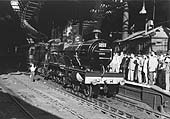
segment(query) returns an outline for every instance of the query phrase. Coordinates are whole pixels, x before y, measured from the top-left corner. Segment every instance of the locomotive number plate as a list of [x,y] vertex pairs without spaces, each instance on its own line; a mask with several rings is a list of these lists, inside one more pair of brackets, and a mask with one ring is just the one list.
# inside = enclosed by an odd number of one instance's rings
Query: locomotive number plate
[[99,43],[99,47],[106,47],[106,43]]

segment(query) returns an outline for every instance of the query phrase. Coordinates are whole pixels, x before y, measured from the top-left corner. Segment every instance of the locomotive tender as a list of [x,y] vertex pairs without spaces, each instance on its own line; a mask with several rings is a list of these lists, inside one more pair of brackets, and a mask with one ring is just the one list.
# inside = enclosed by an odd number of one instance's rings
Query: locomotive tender
[[41,43],[37,45],[37,43],[35,46],[33,56],[33,60],[32,60],[34,64],[38,65],[38,71],[42,73],[47,77],[61,84],[66,87],[71,87],[75,91],[81,91],[83,92],[85,96],[98,96],[98,95],[102,89],[107,96],[113,96],[113,95],[118,93],[119,85],[120,83],[124,81],[123,74],[115,73],[110,73],[106,71],[107,66],[109,65],[112,59],[112,48],[110,43],[106,40],[96,38],[98,39],[94,39],[87,41],[83,42],[79,41],[76,41],[72,43],[64,42],[58,42],[57,40],[53,40],[47,43]]

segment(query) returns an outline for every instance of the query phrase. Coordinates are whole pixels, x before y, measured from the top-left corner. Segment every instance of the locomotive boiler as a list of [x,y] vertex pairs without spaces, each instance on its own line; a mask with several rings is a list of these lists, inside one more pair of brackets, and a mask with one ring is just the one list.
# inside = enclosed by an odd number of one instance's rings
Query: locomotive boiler
[[[110,44],[107,40],[101,39],[95,39],[87,41],[84,42],[76,41],[72,43],[64,42],[50,42],[48,46],[48,50],[44,56],[45,56],[43,62],[41,62],[41,69],[45,69],[47,70],[45,75],[55,81],[62,84],[65,87],[69,87],[73,88],[74,91],[82,91],[85,95],[86,96],[97,96],[100,92],[100,90],[103,90],[105,94],[110,95],[112,95],[118,93],[118,87],[121,81],[123,81],[123,75],[121,74],[110,73],[106,71],[107,66],[108,66],[112,59],[112,48]],[[47,66],[44,68],[45,67],[42,68],[42,66]]]
[[94,39],[89,41],[76,43],[71,44],[66,48],[64,50],[64,55],[69,58],[70,62],[71,60],[70,64],[72,64],[74,66],[83,67],[83,68],[95,71],[99,71],[102,67],[106,68],[109,63],[111,62],[112,58],[112,49],[108,41],[101,39]]

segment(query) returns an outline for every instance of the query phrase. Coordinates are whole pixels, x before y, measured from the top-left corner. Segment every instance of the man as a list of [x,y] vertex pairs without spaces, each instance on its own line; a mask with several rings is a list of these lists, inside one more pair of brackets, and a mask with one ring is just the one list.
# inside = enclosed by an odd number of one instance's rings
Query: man
[[143,56],[143,61],[144,59],[143,64],[143,70],[142,68],[143,76],[143,81],[146,85],[149,84],[148,79],[148,59],[149,61],[148,56],[144,55]]
[[142,70],[143,62],[144,62],[143,58],[139,55],[137,58],[137,64],[138,62],[137,68],[138,66],[137,71],[137,77],[138,83],[142,83]]
[[134,73],[136,64],[135,63],[136,59],[134,54],[132,53],[131,55],[129,64],[128,69],[129,69],[128,76],[128,80],[133,81],[134,81],[134,75],[135,71]]
[[122,51],[118,57],[118,68],[119,72],[122,72],[122,68],[121,64],[124,57],[124,53]]
[[35,76],[36,65],[35,67],[34,64],[31,63],[30,71],[31,71],[30,77],[33,82],[35,82],[34,76]]
[[169,56],[165,58],[166,68],[166,76],[165,80],[166,86],[165,88],[168,93],[170,90],[170,57]]
[[149,55],[149,59],[148,66],[149,74],[148,79],[149,77],[149,82],[151,85],[155,84],[156,74],[157,69],[158,65],[158,60],[154,52],[153,52]]
[[111,70],[111,72],[119,73],[118,64],[118,53],[114,53],[113,56],[113,58],[110,64]]

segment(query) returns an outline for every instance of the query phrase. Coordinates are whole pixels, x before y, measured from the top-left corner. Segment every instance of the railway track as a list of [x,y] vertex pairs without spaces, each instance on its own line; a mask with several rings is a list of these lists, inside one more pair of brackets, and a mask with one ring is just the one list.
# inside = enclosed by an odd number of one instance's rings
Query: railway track
[[[17,81],[18,82],[26,87],[30,90],[34,92],[38,95],[44,98],[45,99],[49,100],[49,102],[54,104],[58,107],[60,107],[60,108],[65,110],[69,112],[80,119],[89,119],[80,114],[70,108],[65,106],[60,103],[57,103],[57,100],[53,97],[46,93],[41,91],[41,90],[34,88],[26,84],[20,80],[18,80],[18,79],[14,77],[15,81],[16,79]],[[55,106],[52,107],[55,108]],[[49,86],[48,88],[50,88]]]
[[[53,85],[53,87],[54,89],[56,85],[61,88],[59,88],[55,89],[63,93],[65,93],[63,90],[68,92],[69,93],[73,94],[77,100],[80,100],[87,103],[90,102],[92,103],[92,105],[99,109],[103,112],[106,113],[111,114],[112,117],[116,119],[118,118],[123,119],[141,119],[140,117],[140,116],[146,117],[144,116],[147,115],[146,118],[157,119],[170,119],[170,117],[169,115],[160,113],[153,110],[152,110],[142,107],[139,105],[135,103],[130,101],[123,98],[118,97],[118,96],[110,98],[103,97],[99,97],[98,99],[86,97],[81,93],[79,92],[74,92],[72,89],[68,88],[64,88],[58,84],[57,84]],[[113,100],[119,102],[118,104],[122,103],[121,104],[125,107],[126,107],[130,109],[133,109],[134,112],[132,113],[125,112],[128,110],[122,110],[113,106],[112,103]],[[49,86],[50,87],[51,87],[51,83],[53,83],[52,81],[50,84],[48,83],[45,84]],[[140,115],[133,115],[133,113],[140,113]],[[59,89],[62,88],[62,90]],[[119,108],[120,105],[118,105]],[[69,95],[71,94],[66,94]],[[77,98],[78,97],[80,98]]]
[[[154,112],[153,110],[149,110],[139,106],[133,103],[123,99],[117,97],[113,99],[105,98],[105,97],[97,99],[93,98],[85,97],[82,93],[78,92],[74,92],[73,90],[69,88],[65,88],[61,87],[62,86],[51,81],[45,81],[47,83],[43,84],[45,85],[53,90],[57,91],[65,95],[73,98],[82,103],[86,103],[87,105],[92,106],[96,109],[99,110],[105,114],[109,115],[115,119],[153,119],[168,119],[170,118],[168,115],[162,114],[158,112]],[[48,98],[51,102],[55,102],[55,99],[52,98],[47,94],[31,87],[30,87],[20,80],[18,81],[27,87],[31,90],[35,92],[45,98]],[[78,117],[82,119],[87,119],[81,115],[77,113],[73,110],[69,109],[70,108],[65,107],[66,109],[72,113],[73,113]],[[125,110],[119,107],[124,106],[125,108],[129,108],[130,111],[128,113],[127,109]],[[119,102],[118,105],[113,104],[113,100],[115,101],[115,100]],[[41,82],[42,84],[44,81],[44,80]],[[121,102],[121,106],[120,104]]]
[[[15,111],[18,107],[19,109],[20,110],[24,113],[21,113],[25,115],[24,118],[25,119],[38,119],[28,110],[26,109],[28,108],[26,108],[22,105],[17,97],[15,97],[15,93],[11,90],[2,85],[1,86],[5,91],[9,93],[10,94],[5,94],[7,95],[7,99],[12,101],[7,102],[11,104],[9,105],[16,105],[14,107]],[[10,108],[10,110],[13,110],[13,108]]]

